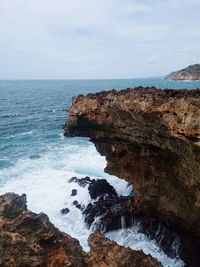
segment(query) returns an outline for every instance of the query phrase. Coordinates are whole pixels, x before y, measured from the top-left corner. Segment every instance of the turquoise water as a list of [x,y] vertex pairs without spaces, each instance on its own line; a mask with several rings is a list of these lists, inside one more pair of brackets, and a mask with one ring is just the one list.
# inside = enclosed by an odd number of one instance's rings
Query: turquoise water
[[[85,228],[81,213],[71,205],[74,200],[70,198],[71,188],[66,181],[74,175],[79,176],[88,175],[94,177],[106,178],[115,186],[119,193],[124,194],[128,194],[131,189],[127,187],[127,183],[115,177],[105,174],[103,170],[106,164],[106,160],[97,153],[93,145],[89,142],[87,138],[64,138],[63,135],[62,125],[66,122],[67,116],[66,109],[70,108],[72,96],[116,88],[119,89],[141,85],[146,86],[156,86],[160,88],[200,88],[200,82],[181,82],[169,81],[161,79],[154,78],[149,79],[111,80],[60,80],[14,81],[0,81],[0,193],[4,193],[8,191],[13,191],[20,194],[26,192],[28,201],[28,207],[36,212],[42,211],[47,213],[54,224],[64,231],[79,239],[84,248],[87,249],[87,237],[90,231]],[[163,254],[156,245],[143,236],[132,231],[132,234],[135,238],[130,239],[131,234],[127,235],[127,231],[120,231],[111,235],[113,239],[120,237],[120,243],[134,247],[142,248],[147,252],[159,258],[165,266],[182,266],[181,261],[171,260]],[[66,204],[70,206],[71,211],[69,216],[61,216],[59,212]],[[79,199],[83,202],[87,202],[89,198],[86,191],[79,191]]]

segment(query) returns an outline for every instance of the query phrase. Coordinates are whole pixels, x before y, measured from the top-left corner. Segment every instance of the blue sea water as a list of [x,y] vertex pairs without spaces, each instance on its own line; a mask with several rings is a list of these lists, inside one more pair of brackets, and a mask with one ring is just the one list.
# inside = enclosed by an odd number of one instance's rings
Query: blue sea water
[[[131,191],[126,182],[104,173],[104,168],[106,164],[105,159],[98,154],[93,145],[87,138],[67,138],[63,136],[62,125],[67,121],[67,114],[66,109],[70,108],[72,96],[105,90],[114,89],[121,89],[129,87],[141,86],[156,86],[159,88],[200,88],[200,82],[190,82],[170,81],[159,78],[151,78],[147,79],[111,80],[40,80],[8,81],[0,81],[0,194],[10,191],[27,194],[28,206],[31,210],[38,212],[42,211],[47,213],[54,224],[62,230],[67,232],[80,240],[83,247],[87,250],[87,237],[91,231],[85,227],[82,216],[79,210],[73,208],[72,203],[74,199],[70,195],[72,187],[67,182],[68,179],[75,175],[79,177],[86,175],[102,178],[107,178],[115,187],[120,194],[127,194]],[[109,237],[117,241],[122,244],[138,249],[143,249],[146,253],[150,253],[161,261],[164,266],[184,266],[180,260],[173,260],[167,257],[158,247],[154,241],[150,241],[143,235],[135,233],[135,229],[129,229],[108,233]],[[79,189],[78,197],[80,201],[87,203],[89,199],[88,193],[83,189]],[[61,216],[59,211],[67,205],[70,207],[70,214],[65,216]]]

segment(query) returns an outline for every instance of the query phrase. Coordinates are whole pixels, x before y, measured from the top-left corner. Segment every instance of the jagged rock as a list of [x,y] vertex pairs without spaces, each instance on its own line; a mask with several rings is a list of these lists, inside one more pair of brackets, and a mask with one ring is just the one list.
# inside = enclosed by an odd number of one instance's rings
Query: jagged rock
[[49,221],[48,216],[43,213],[36,214],[28,210],[26,204],[26,195],[24,194],[20,196],[13,193],[8,193],[0,197],[0,266],[5,267],[20,267],[24,266],[31,267],[70,267],[85,267],[84,258],[85,254],[80,246],[78,241],[67,234],[61,232]]
[[72,177],[71,180],[70,178],[68,182],[70,183],[74,182],[79,184],[79,186],[84,187],[87,185],[88,185],[92,182],[91,181],[90,177],[86,176],[85,178],[80,178],[80,179],[76,177]]
[[104,179],[98,179],[96,180],[89,177],[81,178],[73,177],[69,180],[70,184],[72,182],[78,183],[80,186],[84,186],[88,185],[88,191],[91,198],[91,202],[86,207],[82,206],[76,199],[73,203],[77,208],[81,210],[86,224],[90,228],[92,224],[94,228],[100,230],[103,232],[120,229],[124,227],[129,227],[133,224],[134,216],[134,196],[118,196],[113,186],[112,186]]
[[[86,224],[90,227],[93,223],[93,227],[104,232],[120,229],[132,226],[134,218],[134,213],[133,204],[132,204],[134,201],[133,197],[127,197],[119,196],[121,197],[116,197],[112,198],[108,197],[103,197],[101,198],[97,201],[93,203],[88,204],[88,205],[83,211],[84,216],[85,214],[85,220]],[[98,218],[97,222],[95,219]]]
[[61,211],[62,214],[65,215],[69,213],[71,211],[67,208],[63,208]]
[[[155,88],[140,88],[119,91],[115,90],[82,96],[74,97],[72,106],[69,111],[69,119],[65,127],[65,135],[90,137],[100,154],[106,156],[107,164],[105,171],[122,178],[133,184],[135,192],[135,213],[151,218],[157,218],[167,226],[177,229],[184,235],[183,240],[194,240],[195,248],[191,257],[199,260],[200,220],[200,90],[159,90]],[[189,258],[189,252],[184,252],[183,259]]]
[[77,194],[77,190],[75,189],[73,189],[71,195],[72,196],[78,195]]
[[90,248],[90,252],[86,254],[86,262],[88,267],[161,267],[162,265],[150,255],[146,255],[141,251],[134,251],[129,248],[125,248],[110,240],[106,238],[99,232],[96,232],[90,236],[88,240]]
[[[154,259],[150,256],[143,253],[124,248],[109,240],[104,238],[99,232],[90,236],[89,240],[91,248],[90,252],[86,254],[82,249],[78,241],[67,234],[61,232],[49,221],[48,216],[43,213],[36,214],[28,210],[26,204],[26,195],[24,194],[20,196],[13,193],[6,193],[0,197],[0,266],[5,267],[89,267],[104,267],[102,266],[117,267],[123,266],[131,267],[136,265],[132,265],[135,261],[135,264],[142,262],[143,265],[138,265],[136,266],[155,267],[160,266],[156,259]],[[112,266],[111,261],[112,257],[115,259]],[[105,258],[107,265],[102,265]],[[126,265],[121,265],[122,262]]]
[[88,189],[91,199],[96,199],[98,197],[103,196],[116,197],[117,197],[117,194],[113,186],[112,186],[104,179],[99,179],[97,180],[92,180],[94,181],[90,183]]

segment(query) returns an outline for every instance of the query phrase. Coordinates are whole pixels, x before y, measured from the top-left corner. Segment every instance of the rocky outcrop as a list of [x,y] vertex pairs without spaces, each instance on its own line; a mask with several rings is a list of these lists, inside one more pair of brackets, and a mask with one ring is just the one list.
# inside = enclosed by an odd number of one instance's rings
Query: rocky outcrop
[[5,267],[20,267],[24,266],[35,267],[82,267],[86,266],[84,262],[84,258],[85,254],[80,246],[78,241],[67,234],[61,232],[50,223],[48,216],[43,213],[36,214],[28,210],[26,204],[26,195],[19,196],[13,193],[8,193],[0,197],[0,266]]
[[178,71],[173,72],[169,74],[165,77],[165,79],[174,80],[200,80],[200,64],[195,64],[187,67]]
[[[99,230],[104,233],[109,231],[121,229],[124,227],[128,227],[132,226],[134,218],[134,198],[132,194],[128,196],[119,196],[113,186],[112,186],[104,179],[92,179],[89,177],[82,178],[72,177],[69,181],[69,183],[78,183],[82,188],[87,186],[89,194],[91,198],[90,202],[86,206],[76,200],[73,201],[73,205],[82,211],[82,212],[86,226],[95,230]],[[69,209],[66,207],[61,210],[61,214],[67,214]]]
[[[111,91],[92,94],[85,96],[74,97],[72,106],[69,111],[69,119],[65,127],[65,135],[74,136],[85,136],[90,137],[100,154],[106,156],[107,164],[105,171],[127,180],[134,185],[135,197],[134,209],[136,213],[146,217],[154,217],[168,226],[192,238],[197,247],[199,247],[198,239],[200,236],[200,205],[200,90],[159,90],[155,88],[142,88],[129,89],[121,91]],[[196,253],[195,257],[199,257]]]
[[0,197],[0,266],[5,267],[69,267],[99,267],[114,266],[118,267],[122,266],[161,267],[161,264],[154,258],[139,251],[135,251],[119,246],[114,242],[105,238],[101,233],[96,233],[90,236],[89,241],[91,251],[87,253],[83,251],[78,241],[67,234],[61,232],[49,221],[48,216],[43,213],[36,214],[28,210],[26,204],[26,195],[24,194],[20,196],[13,193],[8,193]]
[[110,240],[104,237],[101,233],[97,231],[94,234],[90,235],[88,242],[90,247],[90,252],[86,256],[86,262],[88,267],[148,267],[161,267],[160,263],[149,255],[145,255],[142,251],[134,251],[129,248],[125,248]]

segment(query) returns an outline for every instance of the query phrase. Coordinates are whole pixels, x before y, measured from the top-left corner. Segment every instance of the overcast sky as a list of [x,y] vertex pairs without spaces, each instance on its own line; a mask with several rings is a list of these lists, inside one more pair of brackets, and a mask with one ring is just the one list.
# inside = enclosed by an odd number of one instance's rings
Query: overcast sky
[[0,0],[0,79],[54,79],[121,78],[127,78],[157,76],[162,76],[172,71],[194,63],[200,63],[200,0]]

